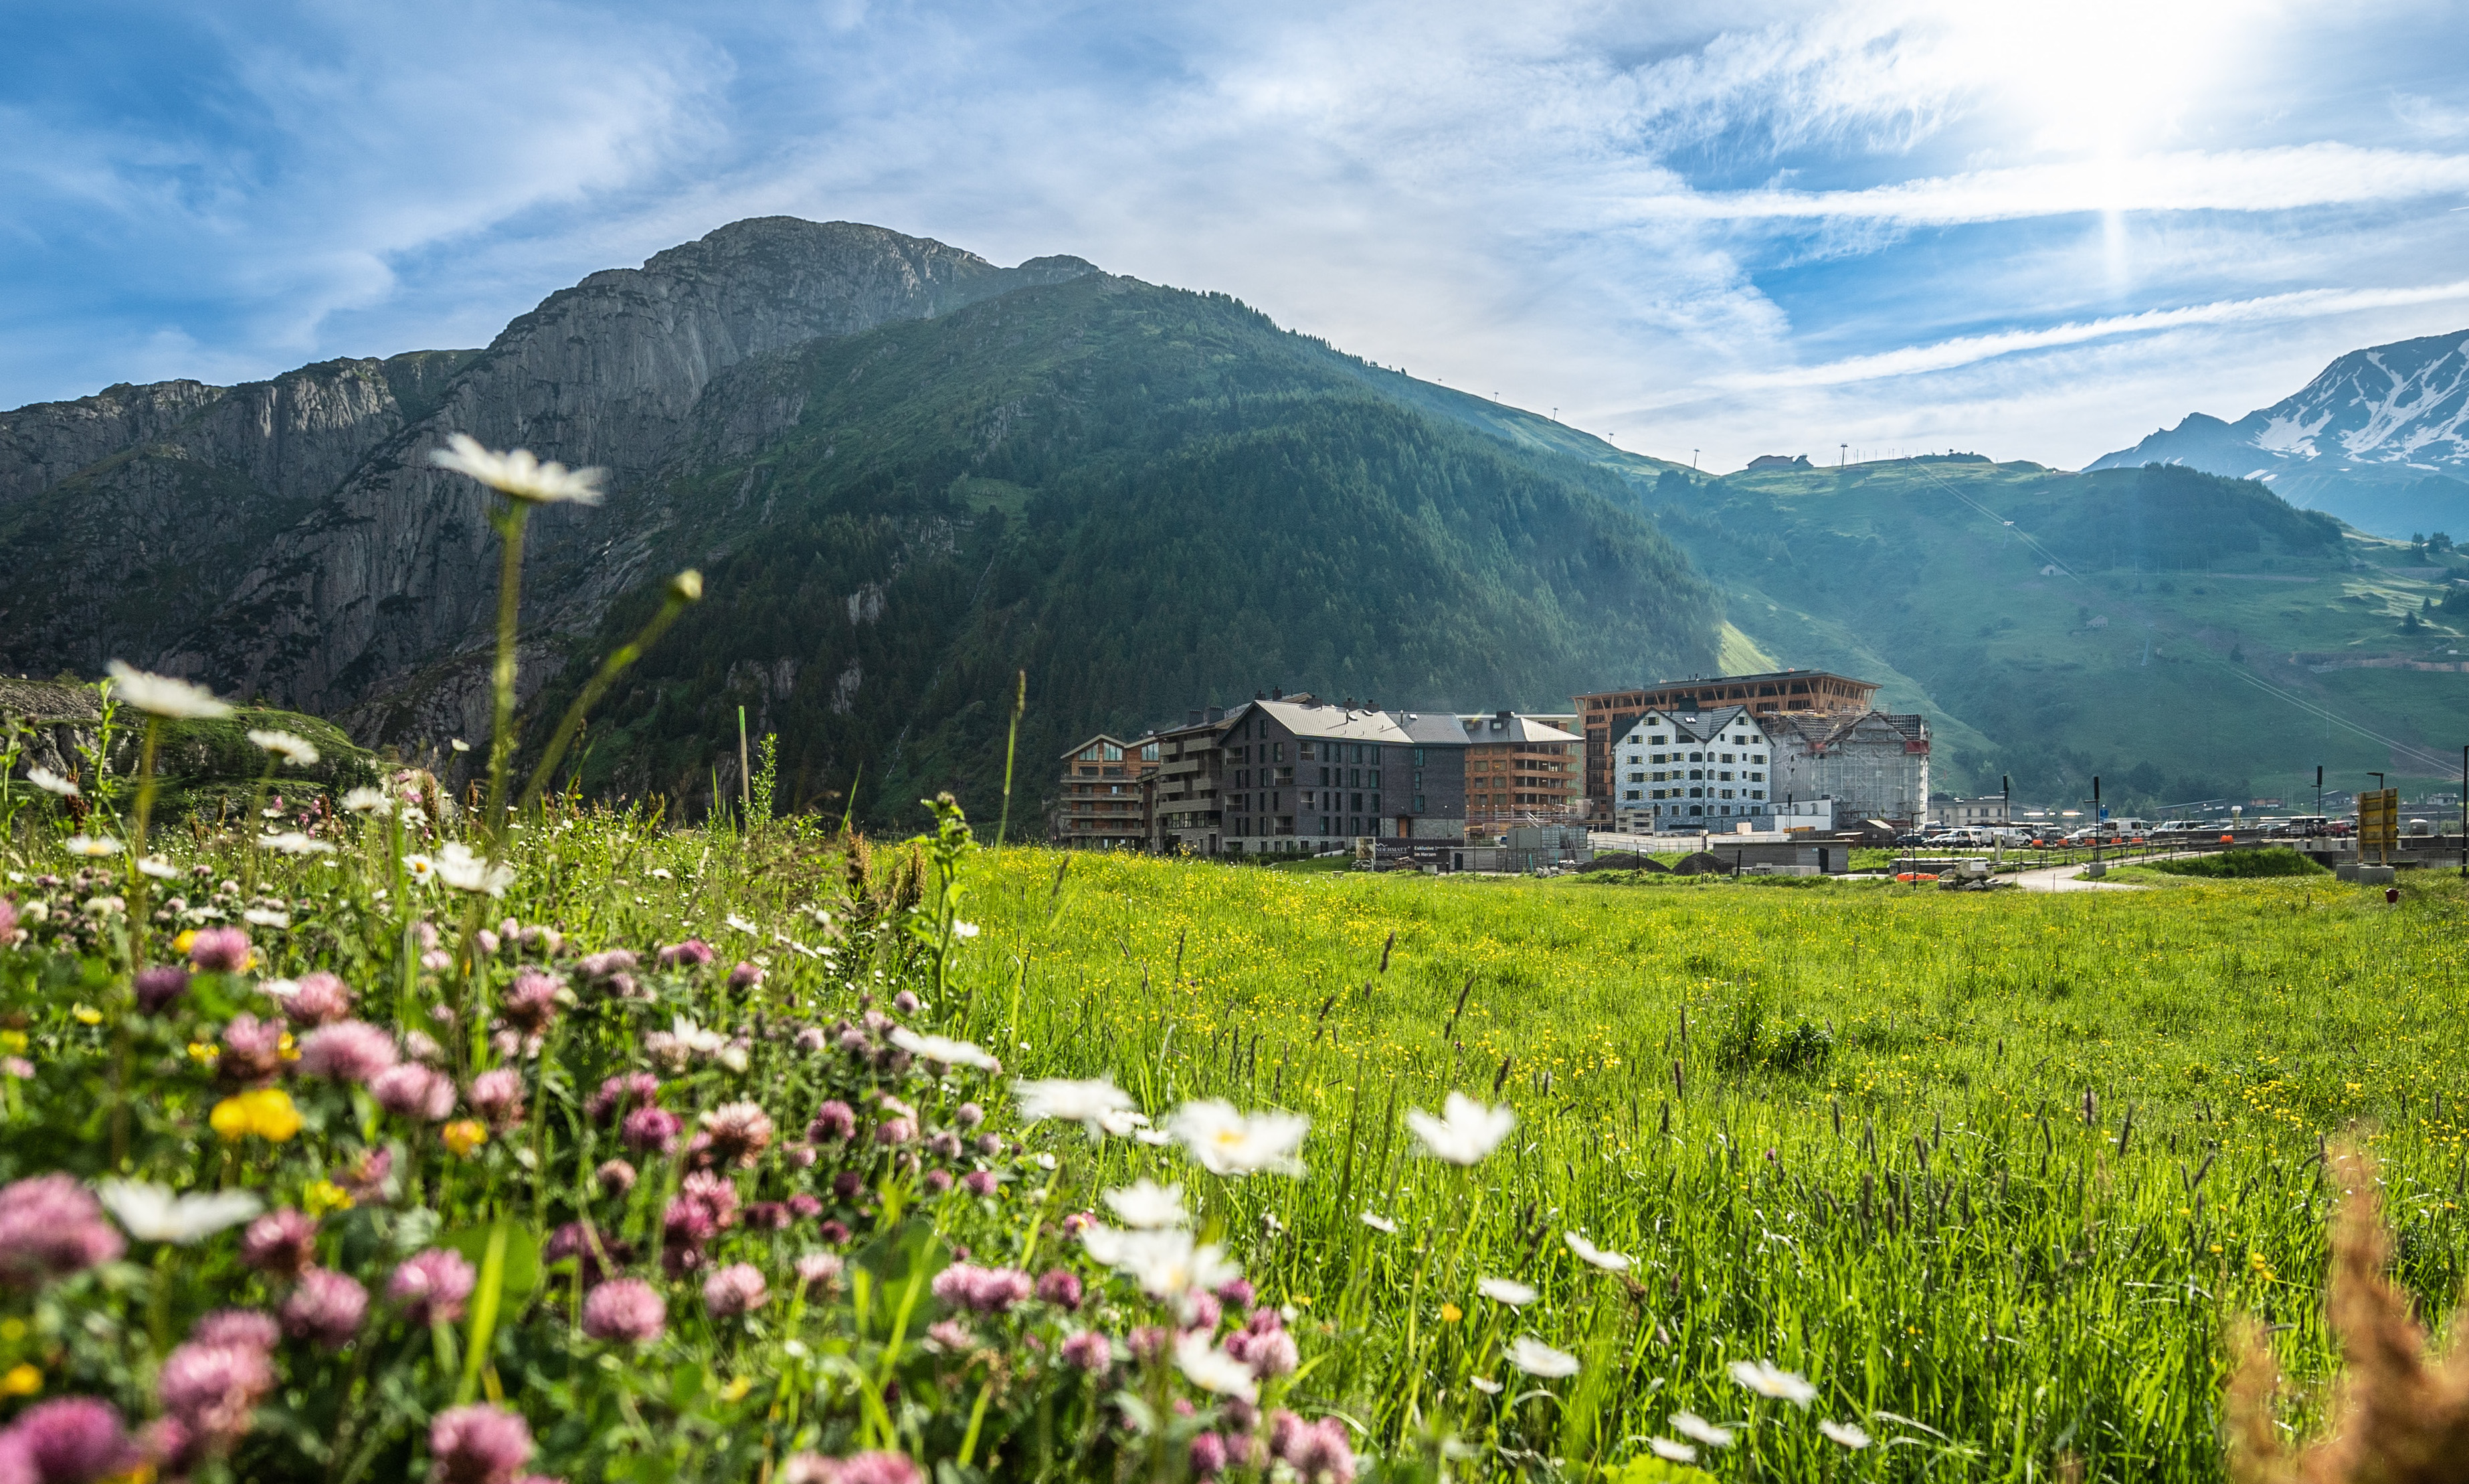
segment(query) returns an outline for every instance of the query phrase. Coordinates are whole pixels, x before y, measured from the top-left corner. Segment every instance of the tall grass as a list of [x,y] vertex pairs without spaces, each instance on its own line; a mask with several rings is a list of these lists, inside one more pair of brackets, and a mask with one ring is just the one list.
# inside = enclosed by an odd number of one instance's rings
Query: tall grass
[[[1207,1095],[1311,1112],[1313,1180],[1236,1192],[1222,1215],[1335,1349],[1313,1381],[1391,1447],[1449,1417],[1509,1462],[1531,1456],[1625,1460],[1677,1409],[1754,1423],[1716,1468],[1726,1476],[2042,1478],[2071,1453],[2097,1477],[2218,1479],[2224,1318],[2259,1312],[2295,1375],[2321,1379],[2335,1355],[2321,1324],[2325,1135],[2359,1127],[2384,1163],[2404,1284],[2431,1305],[2449,1302],[2469,1271],[2462,1221],[2464,1048],[2457,882],[2416,882],[2401,908],[2326,881],[2192,884],[2161,893],[1960,896],[1849,887],[1808,892],[1298,875],[1109,856],[1056,856],[1006,851],[975,889],[1018,983],[1023,1055],[1049,1071],[1113,1071],[1153,1106]],[[1523,1121],[1510,1147],[1468,1178],[1410,1155],[1402,1111],[1496,1088]],[[1479,1395],[1507,1335],[1531,1330],[1586,1361],[1565,1407]],[[1727,1362],[1767,1356],[1819,1383],[1814,1414],[1860,1418],[1881,1446],[1857,1457],[1818,1436],[1808,1418],[1735,1386]],[[1517,1277],[1542,1291],[1522,1316],[1473,1296],[1481,1275]],[[1636,1260],[1619,1278],[1574,1259],[1566,1229]]]

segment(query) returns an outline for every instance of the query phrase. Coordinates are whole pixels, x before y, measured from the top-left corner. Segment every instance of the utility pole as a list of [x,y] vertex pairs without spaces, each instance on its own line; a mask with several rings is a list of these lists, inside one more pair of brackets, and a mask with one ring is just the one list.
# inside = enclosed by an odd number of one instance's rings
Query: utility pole
[[1848,443],[1838,443],[1838,470],[1846,467],[1848,460]]
[[1696,449],[1693,449],[1692,469],[1694,473],[1696,469],[1700,451]]
[[2092,796],[2091,800],[2093,820],[2094,872],[2095,878],[2101,874],[2101,847],[2105,831],[2105,817],[2100,803],[2101,786],[2099,776],[2094,776],[2092,781]]
[[[2320,820],[2322,811],[2321,799],[2323,784],[2323,767],[2319,763],[2316,772],[2316,807],[2314,813],[2318,820]],[[2464,748],[2464,755],[2469,757],[2469,748]]]

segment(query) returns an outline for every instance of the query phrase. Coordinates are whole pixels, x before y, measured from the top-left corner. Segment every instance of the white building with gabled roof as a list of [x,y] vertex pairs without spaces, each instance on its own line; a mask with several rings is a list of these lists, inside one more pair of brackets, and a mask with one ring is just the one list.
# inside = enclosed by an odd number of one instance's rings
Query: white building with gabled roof
[[1767,730],[1772,718],[1760,718],[1745,706],[1730,706],[1692,714],[1650,708],[1613,747],[1613,815],[1620,831],[1638,834],[1716,828],[1728,829],[1769,813],[1773,746]]

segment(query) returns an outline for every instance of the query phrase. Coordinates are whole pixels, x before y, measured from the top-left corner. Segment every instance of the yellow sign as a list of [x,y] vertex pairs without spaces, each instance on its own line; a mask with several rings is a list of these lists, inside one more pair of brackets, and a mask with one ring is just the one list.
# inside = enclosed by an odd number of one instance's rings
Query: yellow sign
[[2361,791],[2357,796],[2359,851],[2362,862],[2367,849],[2376,850],[2378,863],[2385,860],[2388,852],[2397,847],[2399,807],[2398,791],[2394,789]]

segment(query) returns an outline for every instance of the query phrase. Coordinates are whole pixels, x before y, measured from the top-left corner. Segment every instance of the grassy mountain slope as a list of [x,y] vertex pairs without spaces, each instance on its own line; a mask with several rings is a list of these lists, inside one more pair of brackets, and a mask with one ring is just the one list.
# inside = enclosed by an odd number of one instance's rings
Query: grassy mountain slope
[[[2011,774],[2019,797],[2072,801],[2100,774],[2106,798],[2139,806],[2198,798],[2265,796],[2310,801],[2318,761],[2335,790],[2371,786],[2367,769],[2424,783],[2456,777],[2441,765],[2469,732],[2469,679],[2460,674],[2468,605],[2429,611],[2454,576],[2407,546],[2346,533],[2322,515],[2293,509],[2262,486],[2175,468],[2074,474],[1982,462],[1905,461],[1733,476],[1694,486],[1668,481],[1647,499],[1661,524],[1724,591],[1728,619],[1787,663],[1841,667],[1883,682],[1885,703],[1926,710],[1938,727],[1937,787],[1993,791]],[[2352,724],[2419,750],[2396,749],[2350,730]]]
[[[920,794],[953,786],[981,819],[994,816],[1013,672],[1029,675],[1014,818],[1031,818],[1061,749],[1099,728],[1129,734],[1272,684],[1399,706],[1558,707],[1599,678],[1710,667],[1719,647],[1721,606],[1678,552],[1639,515],[1620,475],[1540,444],[1525,449],[1374,392],[1336,355],[1227,298],[1097,277],[1014,292],[942,317],[810,344],[742,367],[706,398],[708,429],[667,492],[673,521],[662,548],[705,566],[709,594],[605,709],[623,732],[599,738],[584,773],[588,785],[694,797],[734,775],[735,707],[781,739],[781,797],[787,804],[831,803],[864,768],[859,813],[904,819]],[[618,607],[588,650],[596,656],[648,612],[649,594]],[[787,406],[797,410],[784,431],[749,440],[733,430]]]

